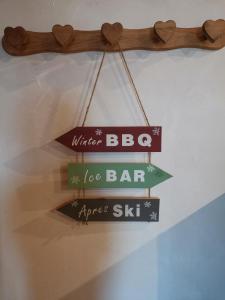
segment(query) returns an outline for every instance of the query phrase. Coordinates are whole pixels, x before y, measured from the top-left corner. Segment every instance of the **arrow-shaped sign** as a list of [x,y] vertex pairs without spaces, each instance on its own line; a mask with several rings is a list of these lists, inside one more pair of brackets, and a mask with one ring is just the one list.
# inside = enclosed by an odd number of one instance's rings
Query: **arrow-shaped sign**
[[68,183],[70,188],[84,189],[101,188],[150,188],[168,179],[172,176],[159,168],[149,163],[148,164],[144,163],[88,163],[83,164],[81,163],[74,164],[73,162],[68,165]]
[[114,199],[75,199],[74,201],[65,204],[56,209],[61,213],[78,221],[84,222],[93,221],[137,221],[158,222],[159,218],[159,198],[116,198]]
[[161,134],[162,128],[158,126],[151,127],[145,126],[143,127],[77,127],[68,132],[55,140],[77,152],[161,152]]

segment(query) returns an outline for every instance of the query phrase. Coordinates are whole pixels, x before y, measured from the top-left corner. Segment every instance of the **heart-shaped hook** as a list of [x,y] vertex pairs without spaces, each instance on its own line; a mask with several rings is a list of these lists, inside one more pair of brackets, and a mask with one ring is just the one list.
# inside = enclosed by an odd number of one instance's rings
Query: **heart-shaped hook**
[[6,27],[4,31],[4,38],[5,42],[9,44],[15,48],[19,49],[19,50],[23,48],[29,41],[29,39],[28,35],[26,31],[23,27],[19,26],[15,28],[10,27]]
[[154,25],[154,29],[155,33],[160,40],[166,44],[173,35],[176,29],[176,25],[175,21],[171,20],[169,20],[165,22],[159,21],[157,21]]
[[67,25],[63,26],[56,24],[58,25],[54,25],[52,29],[52,32],[57,42],[64,48],[65,48],[71,44],[75,37],[74,30],[72,26],[71,25]]
[[225,22],[223,19],[219,19],[215,21],[211,20],[209,20],[205,21],[202,27],[203,32],[205,36],[210,42],[214,42],[224,35],[225,33]]
[[123,27],[122,24],[117,22],[117,23],[112,24],[106,23],[103,24],[101,28],[101,32],[103,36],[108,43],[113,46],[117,44],[119,41],[121,37],[123,31]]

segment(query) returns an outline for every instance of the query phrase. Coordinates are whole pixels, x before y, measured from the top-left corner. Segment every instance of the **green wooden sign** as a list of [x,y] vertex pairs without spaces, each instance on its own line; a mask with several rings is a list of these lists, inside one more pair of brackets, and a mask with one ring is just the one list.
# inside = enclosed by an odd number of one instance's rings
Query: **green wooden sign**
[[68,166],[68,183],[70,188],[84,189],[107,188],[150,188],[157,185],[162,182],[168,179],[172,176],[154,165],[147,163],[87,163],[83,164],[79,163],[75,164],[71,162]]

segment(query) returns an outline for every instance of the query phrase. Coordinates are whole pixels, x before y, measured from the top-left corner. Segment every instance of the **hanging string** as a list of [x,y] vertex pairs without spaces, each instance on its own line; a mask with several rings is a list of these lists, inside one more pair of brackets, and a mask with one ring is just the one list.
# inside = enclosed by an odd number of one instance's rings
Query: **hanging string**
[[[149,121],[143,105],[137,89],[134,82],[132,75],[129,68],[123,52],[119,45],[120,51],[120,56],[123,63],[124,68],[128,76],[128,78],[134,90],[137,102],[146,122],[147,126],[151,126]],[[82,123],[82,127],[86,126],[85,125],[90,108],[96,88],[100,74],[103,64],[105,57],[105,51],[104,51],[99,68],[96,77],[92,90],[85,113],[84,118]],[[149,151],[148,156],[148,160],[150,164],[151,162],[151,154]],[[83,198],[85,198],[85,189],[83,188],[82,190]],[[84,164],[84,154],[82,151],[82,164]],[[150,189],[148,189],[148,195],[150,198],[151,194],[151,193]],[[80,197],[80,190],[78,190],[78,194]]]
[[[94,92],[95,92],[98,81],[101,71],[105,57],[105,52],[104,52],[100,63],[96,77],[92,90],[88,103],[83,120],[82,125],[82,127],[84,127],[86,122],[87,116],[90,109],[91,104],[93,99]],[[82,195],[84,199],[85,197],[85,190],[83,187],[82,191]],[[82,164],[84,164],[84,154],[82,151]],[[78,190],[78,197],[80,197],[80,190]]]
[[[134,82],[134,80],[132,76],[131,72],[129,68],[123,52],[119,44],[120,52],[120,56],[124,66],[125,70],[126,71],[131,84],[134,90],[139,107],[142,112],[147,125],[148,126],[150,126],[150,122],[149,121],[143,105],[139,94]],[[151,163],[151,152],[148,152],[148,162]],[[151,192],[149,187],[148,191],[148,195],[149,197],[151,196]]]
[[128,75],[128,79],[129,78],[135,92],[136,97],[138,101],[139,106],[142,112],[145,119],[147,125],[150,126],[150,125],[147,115],[145,111],[141,100],[138,92],[136,87],[134,83],[134,81],[129,68],[123,52],[124,51],[120,50],[120,55],[126,71]]
[[89,101],[88,106],[87,106],[85,115],[83,120],[82,127],[84,126],[86,121],[87,117],[92,101],[93,97],[97,84],[99,77],[101,71],[105,56],[105,52],[104,51],[101,61],[96,77],[92,91]]

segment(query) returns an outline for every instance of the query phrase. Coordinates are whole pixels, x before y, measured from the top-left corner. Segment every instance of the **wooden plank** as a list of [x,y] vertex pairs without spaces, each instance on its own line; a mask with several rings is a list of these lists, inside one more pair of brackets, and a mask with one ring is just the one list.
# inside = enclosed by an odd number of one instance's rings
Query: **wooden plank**
[[167,50],[181,48],[198,48],[212,50],[216,50],[225,47],[225,20],[218,20],[214,21],[210,20],[206,21],[201,27],[189,28],[177,28],[174,21],[170,20],[166,22],[157,21],[153,27],[141,29],[124,29],[121,23],[110,24],[104,23],[101,30],[86,31],[74,29],[69,25],[63,26],[57,25],[53,26],[52,32],[37,32],[27,31],[21,26],[14,28],[10,27],[6,27],[2,41],[3,48],[10,54],[19,56],[45,52],[71,53],[87,51],[100,51],[113,52],[123,50],[149,50],[154,51]]
[[82,189],[115,188],[150,188],[159,184],[168,179],[172,176],[166,172],[156,166],[149,163],[81,163],[70,163],[68,166],[68,184],[70,188]]
[[154,126],[150,127],[146,126],[139,126],[133,127],[76,127],[55,140],[77,152],[161,152],[161,136],[162,128],[158,126]]
[[84,222],[91,222],[95,221],[102,222],[157,222],[159,221],[159,204],[160,200],[157,198],[129,198],[98,198],[80,199],[76,199],[70,202],[64,204],[55,209],[60,213],[77,221]]

